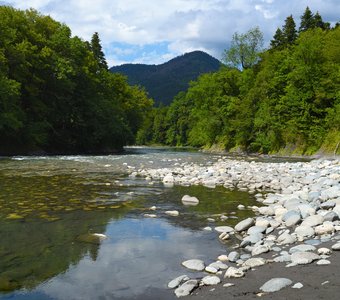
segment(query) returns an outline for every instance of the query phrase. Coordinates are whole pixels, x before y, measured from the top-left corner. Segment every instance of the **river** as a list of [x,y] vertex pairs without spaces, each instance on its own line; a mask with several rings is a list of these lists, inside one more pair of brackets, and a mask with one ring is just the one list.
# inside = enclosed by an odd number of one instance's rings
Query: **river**
[[[191,272],[181,266],[181,262],[187,259],[198,258],[212,263],[218,255],[227,253],[233,245],[233,240],[223,243],[218,240],[216,232],[203,230],[205,226],[234,225],[238,219],[252,214],[251,210],[237,210],[237,204],[252,205],[256,204],[254,197],[246,192],[228,190],[222,187],[212,189],[201,186],[164,186],[162,182],[152,182],[144,178],[127,176],[131,171],[146,168],[170,167],[185,162],[209,165],[219,159],[218,155],[161,148],[127,148],[124,155],[94,156],[60,156],[0,158],[0,299],[175,299],[173,292],[167,288],[167,283],[177,276]],[[186,194],[198,197],[200,201],[198,206],[184,206],[180,199]],[[88,238],[93,233],[105,234],[108,238],[99,243]],[[178,210],[180,214],[176,217],[165,215],[166,210]],[[146,213],[156,214],[157,218],[145,218]],[[219,217],[221,213],[230,218],[222,222]],[[151,205],[158,208],[154,211],[150,210]],[[199,272],[194,276],[203,277]]]

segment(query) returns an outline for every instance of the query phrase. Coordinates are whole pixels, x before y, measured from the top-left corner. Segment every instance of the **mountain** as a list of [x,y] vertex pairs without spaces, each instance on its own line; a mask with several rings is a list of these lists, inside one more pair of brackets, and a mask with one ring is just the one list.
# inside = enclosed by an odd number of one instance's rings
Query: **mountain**
[[128,78],[128,84],[144,86],[150,97],[154,99],[157,105],[161,103],[166,105],[170,104],[175,95],[176,95],[181,91],[187,90],[190,81],[196,80],[198,76],[204,73],[212,72],[216,71],[220,68],[221,64],[218,60],[206,53],[201,51],[194,51],[177,57],[165,63],[158,65],[132,64],[124,64],[120,66],[115,66],[109,69],[111,72],[125,74]]

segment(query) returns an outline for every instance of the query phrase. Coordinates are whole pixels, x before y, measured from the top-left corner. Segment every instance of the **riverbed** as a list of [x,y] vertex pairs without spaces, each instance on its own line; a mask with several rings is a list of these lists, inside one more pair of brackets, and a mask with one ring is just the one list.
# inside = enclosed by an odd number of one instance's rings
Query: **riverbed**
[[[127,148],[124,155],[94,156],[60,156],[0,158],[0,299],[175,299],[173,292],[167,288],[168,282],[180,274],[191,272],[181,267],[181,262],[194,257],[212,263],[218,255],[228,253],[235,243],[232,239],[224,242],[220,241],[216,232],[205,230],[207,226],[235,225],[238,221],[254,214],[248,207],[258,204],[253,194],[220,186],[215,188],[204,186],[185,186],[164,184],[161,180],[151,180],[147,177],[131,176],[134,172],[147,169],[172,168],[180,164],[211,165],[220,159],[220,155],[206,154],[195,151],[184,151],[162,148]],[[196,196],[200,201],[198,206],[184,206],[181,201],[183,195]],[[105,239],[99,242],[86,239],[90,234],[105,234]],[[165,213],[174,209],[179,212],[179,216],[170,216]],[[244,210],[236,209],[240,202],[245,206]],[[204,276],[193,271],[192,276]]]

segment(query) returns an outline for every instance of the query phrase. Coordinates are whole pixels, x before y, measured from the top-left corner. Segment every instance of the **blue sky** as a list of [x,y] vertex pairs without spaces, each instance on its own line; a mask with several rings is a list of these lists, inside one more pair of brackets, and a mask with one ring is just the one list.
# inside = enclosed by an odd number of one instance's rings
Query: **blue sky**
[[138,63],[157,64],[162,63],[178,55],[195,50],[203,50],[221,60],[223,51],[227,48],[234,32],[242,33],[258,25],[263,32],[267,45],[272,37],[277,27],[282,26],[286,17],[292,14],[297,24],[307,5],[314,12],[318,11],[325,21],[329,21],[333,24],[339,20],[340,0],[95,0],[1,0],[0,4],[6,4],[23,9],[32,7],[44,14],[50,15],[55,19],[68,25],[74,34],[88,41],[94,32],[98,32],[102,41],[102,45],[109,65],[119,65],[123,63]]

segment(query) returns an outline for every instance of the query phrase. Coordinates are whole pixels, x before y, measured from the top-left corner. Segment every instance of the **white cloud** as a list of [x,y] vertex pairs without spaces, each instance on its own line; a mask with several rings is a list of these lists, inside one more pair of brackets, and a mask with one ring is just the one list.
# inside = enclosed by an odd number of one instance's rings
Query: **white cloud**
[[168,50],[161,55],[156,51],[140,52],[140,57],[131,59],[127,54],[124,58],[124,49],[118,49],[115,55],[112,50],[107,55],[109,62],[137,61],[142,62],[158,62],[163,59],[196,49],[205,50],[220,59],[220,54],[228,45],[234,32],[244,32],[255,26],[260,26],[268,43],[277,28],[283,24],[285,18],[292,13],[297,23],[306,6],[310,7],[313,12],[319,11],[326,21],[337,22],[340,9],[340,1],[336,0],[284,0],[169,0],[165,1],[153,0],[140,1],[136,0],[80,0],[11,0],[2,2],[10,3],[19,8],[26,8],[33,7],[45,14],[49,14],[56,19],[69,25],[74,34],[88,40],[95,31],[99,32],[104,49],[108,49],[113,42],[130,44],[131,46],[150,45],[165,42],[169,45]]

